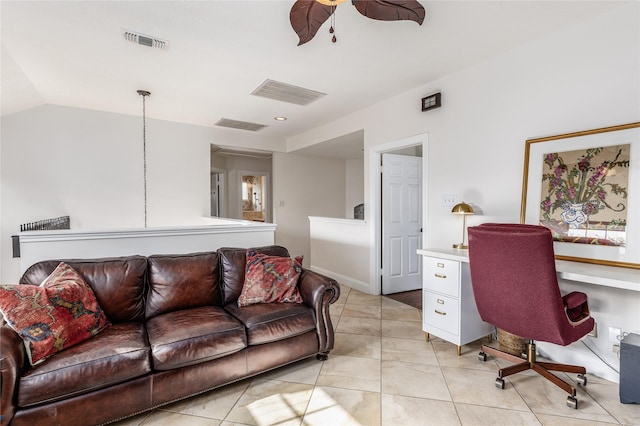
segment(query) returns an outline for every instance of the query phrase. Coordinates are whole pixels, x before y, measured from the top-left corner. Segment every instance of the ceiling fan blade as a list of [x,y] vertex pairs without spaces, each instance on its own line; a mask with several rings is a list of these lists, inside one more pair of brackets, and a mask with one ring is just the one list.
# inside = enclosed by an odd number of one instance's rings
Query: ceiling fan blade
[[290,21],[292,27],[300,39],[298,45],[301,45],[311,40],[325,21],[330,17],[333,12],[334,8],[322,4],[314,0],[298,0],[293,5],[290,12]]
[[425,17],[426,12],[424,8],[418,1],[414,0],[353,0],[353,4],[360,13],[368,18],[385,21],[406,20],[411,20],[416,22],[421,25]]

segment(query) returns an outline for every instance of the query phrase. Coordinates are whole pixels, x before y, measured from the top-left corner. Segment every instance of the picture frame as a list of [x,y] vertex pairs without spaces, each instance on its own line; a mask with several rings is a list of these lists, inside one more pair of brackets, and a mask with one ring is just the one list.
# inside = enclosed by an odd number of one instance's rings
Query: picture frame
[[425,97],[421,99],[421,111],[426,111],[437,108],[441,107],[441,93],[439,92]]
[[552,230],[556,259],[630,268],[640,269],[640,122],[526,140],[525,148],[520,222],[545,226]]

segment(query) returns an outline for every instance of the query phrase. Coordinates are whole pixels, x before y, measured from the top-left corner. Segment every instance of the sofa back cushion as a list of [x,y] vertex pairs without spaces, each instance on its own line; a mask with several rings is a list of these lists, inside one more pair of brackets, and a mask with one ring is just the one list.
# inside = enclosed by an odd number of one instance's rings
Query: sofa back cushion
[[165,313],[190,308],[205,306],[221,306],[222,298],[219,283],[218,253],[213,252],[179,255],[155,255],[148,257],[148,267],[149,287],[147,299],[146,313],[147,319]]
[[[75,260],[63,260],[79,273],[92,288],[99,304],[110,321],[114,323],[143,320],[145,311],[144,305],[145,287],[145,278],[147,266],[147,258],[140,256],[131,256],[127,257]],[[38,285],[54,271],[61,261],[56,260],[38,262],[27,269],[20,280],[21,284]]]
[[[245,279],[246,259],[246,248],[221,248],[217,251],[220,257],[221,273],[221,284],[223,295],[223,302],[225,305],[236,301],[241,294]],[[252,248],[256,253],[272,256],[276,256],[289,257],[289,252],[285,247],[274,245]]]

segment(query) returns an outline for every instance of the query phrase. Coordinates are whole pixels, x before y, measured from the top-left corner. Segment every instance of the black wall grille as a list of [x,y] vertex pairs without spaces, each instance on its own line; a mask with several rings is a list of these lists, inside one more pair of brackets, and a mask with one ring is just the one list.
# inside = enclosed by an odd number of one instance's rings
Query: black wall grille
[[[22,224],[20,226],[20,232],[47,230],[57,230],[70,229],[70,216],[63,216],[56,218],[48,219]],[[12,238],[13,258],[20,258],[20,240],[18,235],[14,235]]]

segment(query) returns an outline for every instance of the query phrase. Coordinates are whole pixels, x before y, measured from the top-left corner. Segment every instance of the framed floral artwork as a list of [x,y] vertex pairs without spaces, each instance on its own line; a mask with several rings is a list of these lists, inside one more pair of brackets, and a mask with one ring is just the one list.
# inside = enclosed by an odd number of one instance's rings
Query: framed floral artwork
[[521,214],[521,222],[545,226],[552,231],[556,258],[567,260],[640,269],[640,122],[623,125],[527,140],[525,150]]

